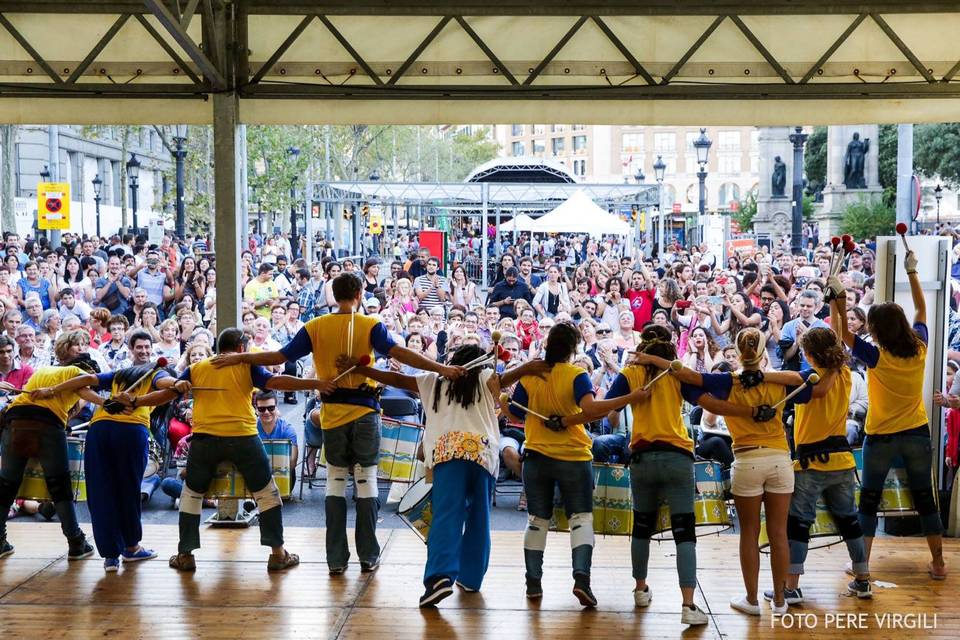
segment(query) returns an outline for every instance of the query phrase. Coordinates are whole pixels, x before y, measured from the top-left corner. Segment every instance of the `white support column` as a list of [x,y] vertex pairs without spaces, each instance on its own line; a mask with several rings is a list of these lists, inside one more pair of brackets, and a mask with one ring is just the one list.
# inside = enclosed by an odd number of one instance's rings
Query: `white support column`
[[215,206],[214,224],[216,241],[217,287],[217,330],[240,325],[241,293],[240,286],[240,227],[242,219],[239,169],[242,165],[242,145],[237,97],[230,94],[214,94],[213,99],[213,111]]

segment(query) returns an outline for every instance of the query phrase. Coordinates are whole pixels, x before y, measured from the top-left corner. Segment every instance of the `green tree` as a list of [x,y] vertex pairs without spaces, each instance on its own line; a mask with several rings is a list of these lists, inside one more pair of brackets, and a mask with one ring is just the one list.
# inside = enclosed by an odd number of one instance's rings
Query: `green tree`
[[740,206],[738,211],[730,211],[730,218],[737,223],[743,233],[748,233],[753,231],[753,221],[757,213],[757,202],[755,192],[749,191],[745,199],[740,201]]
[[858,240],[873,238],[882,235],[893,235],[896,219],[895,209],[882,202],[869,203],[864,201],[848,205],[843,214],[841,222],[841,231],[852,236]]
[[806,140],[804,154],[804,170],[807,180],[807,192],[816,193],[823,189],[826,183],[827,161],[827,127],[816,127]]
[[917,171],[928,178],[938,177],[946,184],[953,188],[960,186],[960,123],[939,123],[941,124],[919,125],[915,127],[914,142],[914,164]]

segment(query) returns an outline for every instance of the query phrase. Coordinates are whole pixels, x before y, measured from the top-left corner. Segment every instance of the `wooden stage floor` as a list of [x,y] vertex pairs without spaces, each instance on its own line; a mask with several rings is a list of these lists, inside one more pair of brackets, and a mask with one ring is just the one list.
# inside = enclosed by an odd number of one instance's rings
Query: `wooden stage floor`
[[[960,592],[956,573],[943,582],[931,582],[924,571],[928,554],[921,538],[878,538],[872,575],[891,586],[875,589],[875,599],[862,602],[844,595],[846,547],[812,551],[802,585],[808,602],[790,610],[795,616],[775,624],[766,606],[760,619],[738,614],[727,605],[732,596],[742,593],[735,536],[702,538],[698,544],[699,576],[698,604],[712,615],[710,625],[686,630],[680,621],[673,543],[652,545],[650,583],[656,593],[649,610],[634,610],[628,538],[598,537],[592,584],[601,606],[595,611],[583,611],[572,596],[568,536],[551,533],[545,561],[544,600],[536,606],[523,598],[522,532],[496,532],[490,568],[481,594],[454,594],[434,610],[418,610],[425,546],[407,529],[382,529],[383,564],[376,574],[362,575],[354,562],[346,575],[330,579],[324,559],[322,529],[291,528],[286,531],[288,549],[301,555],[301,566],[279,576],[266,571],[267,550],[259,546],[258,530],[203,529],[196,574],[179,574],[167,567],[166,560],[176,549],[177,527],[159,524],[145,527],[145,543],[160,552],[160,558],[121,569],[119,574],[104,574],[98,557],[68,564],[65,557],[66,546],[57,524],[10,523],[8,535],[17,553],[0,561],[0,638],[243,638],[430,638],[550,638],[720,638],[860,637],[865,638],[960,638]],[[947,563],[960,572],[960,540],[945,541]],[[902,617],[899,624],[926,624],[927,628],[892,628],[896,618],[883,614],[927,614],[927,618]],[[827,614],[861,614],[841,618],[851,629],[837,629],[838,621]],[[766,568],[761,571],[761,588],[770,582]],[[782,628],[788,619],[795,628]]]

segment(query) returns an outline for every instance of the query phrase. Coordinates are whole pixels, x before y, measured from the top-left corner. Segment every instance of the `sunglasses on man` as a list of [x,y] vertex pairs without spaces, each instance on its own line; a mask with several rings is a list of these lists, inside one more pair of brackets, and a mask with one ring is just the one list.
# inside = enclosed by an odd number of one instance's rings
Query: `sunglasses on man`
[[268,406],[256,406],[257,412],[262,413],[266,413],[275,411],[278,405],[270,405]]

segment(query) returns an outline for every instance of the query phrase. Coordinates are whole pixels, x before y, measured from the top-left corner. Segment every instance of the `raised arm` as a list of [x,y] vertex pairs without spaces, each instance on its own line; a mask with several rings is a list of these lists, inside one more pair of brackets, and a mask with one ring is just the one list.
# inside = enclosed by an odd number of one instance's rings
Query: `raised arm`
[[402,363],[418,369],[434,372],[451,379],[456,379],[464,372],[463,368],[443,365],[403,346],[395,345],[390,350],[388,355],[393,358]]
[[307,379],[286,375],[274,375],[269,378],[264,387],[269,390],[285,391],[318,391],[322,393],[331,393],[336,387],[332,382],[327,380]]
[[502,388],[510,387],[524,376],[532,375],[542,377],[552,369],[551,365],[542,360],[531,360],[500,375],[498,385]]
[[401,389],[415,393],[419,393],[415,377],[389,371],[367,367],[357,367],[356,372],[385,385]]
[[628,394],[611,399],[598,400],[592,395],[588,394],[582,398],[580,403],[581,413],[565,416],[560,420],[563,426],[568,427],[593,421],[602,418],[612,411],[616,411],[630,404],[638,404],[649,399],[651,392],[638,387],[637,389]]
[[[634,363],[641,366],[652,365],[663,370],[670,368],[672,362],[661,357],[639,352],[634,353]],[[670,373],[682,383],[690,384],[696,386],[703,386],[702,375],[687,367],[683,367],[676,371]]]
[[266,366],[273,366],[285,363],[287,359],[281,351],[270,351],[269,352],[247,353],[235,353],[221,354],[214,357],[211,362],[216,368],[240,364]]
[[704,410],[716,415],[740,417],[749,418],[753,418],[753,408],[746,405],[742,405],[723,400],[718,399],[709,394],[704,394],[699,397],[697,402]]
[[763,381],[766,382],[786,386],[798,386],[804,383],[803,377],[798,372],[788,371],[771,371],[763,371]]
[[914,324],[926,324],[926,305],[924,296],[917,271],[918,261],[913,251],[908,251],[904,262],[910,285],[912,299],[915,309]]
[[95,386],[100,382],[96,374],[84,374],[67,380],[51,387],[40,388],[29,392],[31,400],[45,399],[53,397],[62,393],[76,391],[85,387],[91,387]]

